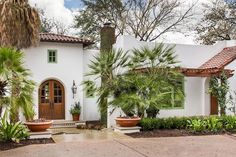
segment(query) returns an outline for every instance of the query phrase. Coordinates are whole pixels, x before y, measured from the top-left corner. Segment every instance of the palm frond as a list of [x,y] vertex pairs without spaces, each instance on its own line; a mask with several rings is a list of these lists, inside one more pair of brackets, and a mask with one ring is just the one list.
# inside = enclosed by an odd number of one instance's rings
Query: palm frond
[[3,46],[9,47],[13,47],[18,49],[27,48],[31,46],[35,46],[39,43],[40,20],[39,16],[36,10],[29,5],[27,0],[3,0],[1,1],[0,2],[0,21],[1,25],[0,30],[0,45]]

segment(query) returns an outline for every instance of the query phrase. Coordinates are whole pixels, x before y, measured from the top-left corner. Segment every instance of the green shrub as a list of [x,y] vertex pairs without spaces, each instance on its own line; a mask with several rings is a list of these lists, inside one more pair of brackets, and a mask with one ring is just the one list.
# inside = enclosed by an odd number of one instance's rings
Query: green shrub
[[236,116],[224,116],[220,117],[216,116],[200,117],[194,116],[196,117],[180,117],[160,118],[145,118],[141,120],[140,125],[141,126],[143,130],[148,131],[146,130],[163,129],[187,129],[192,132],[211,132],[215,133],[220,132],[225,130],[228,131],[235,131],[236,129]]
[[223,124],[220,118],[221,117],[212,116],[210,117],[209,117],[204,120],[206,127],[206,128],[208,131],[216,133],[217,132],[221,131],[223,128]]
[[3,142],[11,141],[19,143],[21,139],[22,140],[25,139],[29,136],[28,131],[24,125],[20,122],[14,123],[10,123],[7,119],[8,115],[6,110],[5,113],[2,119],[0,119],[0,141]]
[[147,131],[148,130],[160,129],[161,128],[161,124],[164,124],[162,123],[161,123],[161,119],[146,118],[144,119],[140,122],[140,126],[142,126],[143,130]]
[[222,116],[221,119],[223,125],[225,130],[230,131],[232,131],[236,129],[236,116]]
[[188,120],[188,126],[187,126],[190,131],[197,132],[202,132],[206,130],[206,125],[207,125],[205,120],[201,119],[190,119],[192,120]]

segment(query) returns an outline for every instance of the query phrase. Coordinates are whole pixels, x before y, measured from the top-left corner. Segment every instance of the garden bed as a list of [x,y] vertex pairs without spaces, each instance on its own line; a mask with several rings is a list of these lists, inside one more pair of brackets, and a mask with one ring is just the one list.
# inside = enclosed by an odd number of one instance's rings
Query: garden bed
[[51,138],[49,139],[33,139],[23,140],[19,142],[21,143],[7,142],[1,143],[0,141],[0,151],[8,150],[10,149],[14,149],[20,147],[26,146],[29,145],[38,144],[42,144],[55,143],[53,139]]
[[196,136],[213,135],[218,135],[227,134],[231,134],[231,132],[222,132],[214,133],[210,132],[200,133],[194,133],[187,130],[171,129],[166,129],[162,130],[156,129],[157,130],[149,131],[142,131],[138,133],[125,134],[134,138],[150,138],[157,137],[155,138],[164,137],[173,137],[190,136]]
[[189,136],[209,135],[224,134],[231,134],[236,132],[236,116],[220,116],[222,117],[214,116],[208,116],[204,117],[181,117],[159,118],[143,118],[139,124],[139,125],[142,129],[142,132],[129,134],[129,136],[136,138],[143,137],[168,137]]

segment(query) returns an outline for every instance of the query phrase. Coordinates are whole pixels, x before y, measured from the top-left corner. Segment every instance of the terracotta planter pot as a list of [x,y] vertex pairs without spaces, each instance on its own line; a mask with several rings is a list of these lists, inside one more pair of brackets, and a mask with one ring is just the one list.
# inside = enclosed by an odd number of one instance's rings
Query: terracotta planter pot
[[47,130],[52,125],[53,121],[51,120],[47,120],[43,121],[33,121],[25,122],[25,124],[28,128],[30,131],[35,132],[42,132]]
[[80,119],[80,114],[73,114],[72,117],[73,117],[73,121],[79,121]]
[[118,125],[122,127],[132,127],[136,126],[141,119],[142,118],[136,117],[118,117],[115,119],[117,124]]

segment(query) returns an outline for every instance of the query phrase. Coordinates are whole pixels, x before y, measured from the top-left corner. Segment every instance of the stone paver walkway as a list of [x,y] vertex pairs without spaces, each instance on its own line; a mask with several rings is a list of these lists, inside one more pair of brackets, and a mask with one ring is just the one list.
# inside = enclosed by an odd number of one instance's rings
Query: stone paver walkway
[[12,150],[0,152],[0,157],[223,157],[235,157],[236,145],[236,138],[226,135],[217,135],[213,136],[175,137],[164,138],[134,139],[130,138],[124,139],[126,138],[101,139],[97,140],[88,140],[73,142],[60,142],[55,144],[37,145],[33,145],[19,148]]
[[[127,139],[132,137],[130,137],[120,133],[117,133],[111,130],[107,129],[101,130],[103,131],[91,130],[81,130],[74,128],[63,128],[61,129],[53,129],[52,132],[58,135],[54,135],[53,138],[56,143],[67,142],[79,142],[91,140],[104,140],[121,139]],[[63,134],[60,134],[61,133]]]

